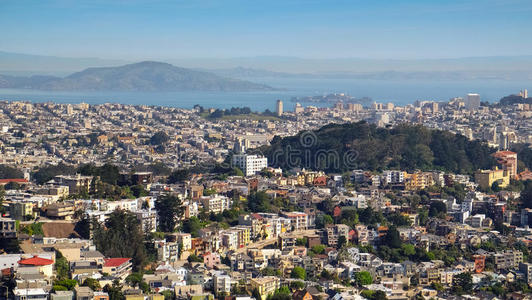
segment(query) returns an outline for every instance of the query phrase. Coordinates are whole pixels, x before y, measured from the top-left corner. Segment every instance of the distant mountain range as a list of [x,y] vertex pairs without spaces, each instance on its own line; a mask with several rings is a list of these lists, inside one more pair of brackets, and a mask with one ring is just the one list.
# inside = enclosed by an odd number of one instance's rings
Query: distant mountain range
[[[474,79],[525,80],[532,80],[532,56],[467,57],[463,58],[433,59],[383,59],[339,58],[321,59],[275,56],[259,56],[255,57],[219,58],[169,58],[161,61],[192,70],[211,73],[224,77],[255,81],[261,78],[283,78],[342,79],[409,80],[467,80]],[[107,59],[84,57],[60,57],[6,52],[0,51],[0,74],[15,76],[49,75],[64,77],[74,72],[95,66],[106,67],[116,67],[134,63],[129,60]],[[29,79],[19,78],[9,80],[25,81],[43,80],[47,78],[41,77]]]
[[11,88],[68,91],[253,91],[274,90],[272,87],[243,80],[227,78],[212,73],[184,68],[177,67],[167,63],[148,61],[115,67],[105,67],[89,68],[62,78],[53,76],[32,76],[28,77],[5,75],[0,75],[0,88]]

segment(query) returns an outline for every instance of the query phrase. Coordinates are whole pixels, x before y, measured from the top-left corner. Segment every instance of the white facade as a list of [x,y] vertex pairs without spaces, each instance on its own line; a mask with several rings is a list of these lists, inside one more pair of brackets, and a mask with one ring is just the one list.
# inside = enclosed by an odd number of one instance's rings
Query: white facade
[[215,295],[229,295],[231,291],[231,277],[228,275],[224,274],[220,272],[216,272],[213,276],[213,282]]
[[243,172],[245,176],[251,176],[256,174],[262,170],[267,167],[268,163],[266,157],[255,155],[239,154],[233,156],[233,166],[240,168]]
[[230,199],[228,197],[220,195],[210,195],[212,196],[207,196],[201,197],[201,202],[203,206],[203,207],[207,212],[220,213],[226,210],[230,209],[231,203]]
[[389,171],[384,171],[382,176],[383,176],[384,179],[386,184],[391,184],[400,183],[404,182],[404,173],[403,171],[393,170],[387,170]]

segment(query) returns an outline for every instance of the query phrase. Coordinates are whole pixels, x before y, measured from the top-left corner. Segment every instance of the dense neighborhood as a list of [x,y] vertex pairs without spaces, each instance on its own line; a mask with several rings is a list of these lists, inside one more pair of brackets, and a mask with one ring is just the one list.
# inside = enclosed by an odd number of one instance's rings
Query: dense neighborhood
[[[480,103],[478,95],[471,94],[445,102],[421,101],[402,107],[377,102],[366,108],[359,104],[338,102],[331,108],[295,105],[294,111],[286,112],[280,99],[275,112],[254,113],[244,109],[222,111],[197,106],[193,109],[113,104],[100,105],[16,102],[0,101],[0,241],[1,297],[18,300],[161,300],[178,299],[293,300],[408,299],[531,299],[532,285],[532,163],[532,108],[530,104],[505,105]],[[372,168],[335,171],[327,167],[278,164],[268,152],[268,145],[284,145],[282,138],[296,136],[304,149],[317,145],[315,130],[350,123],[366,124],[375,130],[392,130],[405,124],[458,134],[470,141],[480,141],[489,151],[483,159],[491,167],[458,174],[436,163],[440,154],[419,146],[414,158],[404,157],[398,166],[408,165],[410,159],[424,158],[412,168]],[[357,160],[365,158],[357,147]],[[526,100],[526,89],[518,95]],[[457,166],[468,162],[452,161]]]

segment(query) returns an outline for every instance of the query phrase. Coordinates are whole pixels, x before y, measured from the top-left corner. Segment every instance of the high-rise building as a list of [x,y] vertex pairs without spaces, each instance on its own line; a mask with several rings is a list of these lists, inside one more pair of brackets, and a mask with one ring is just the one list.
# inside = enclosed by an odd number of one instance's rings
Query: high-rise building
[[480,107],[480,95],[478,94],[467,94],[466,99],[466,106],[469,111],[476,110]]
[[432,102],[430,105],[430,107],[432,111],[432,113],[437,113],[439,108],[438,103],[436,102]]
[[277,100],[276,111],[278,117],[282,116],[283,112],[283,104],[282,100]]
[[70,104],[68,104],[66,108],[66,111],[68,115],[72,115],[74,112],[73,106]]

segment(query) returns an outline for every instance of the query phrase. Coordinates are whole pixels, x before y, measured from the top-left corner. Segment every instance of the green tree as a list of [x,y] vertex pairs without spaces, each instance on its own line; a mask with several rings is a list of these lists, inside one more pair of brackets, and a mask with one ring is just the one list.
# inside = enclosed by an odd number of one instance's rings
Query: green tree
[[143,279],[143,275],[144,274],[136,272],[138,273],[132,273],[126,277],[125,282],[129,285],[135,288],[136,287],[140,286],[141,283]]
[[84,280],[82,286],[86,286],[90,288],[94,291],[98,291],[102,289],[98,280],[93,278],[88,278]]
[[401,251],[403,255],[408,257],[412,256],[416,254],[416,250],[414,246],[411,244],[402,244],[401,247]]
[[325,247],[326,249],[325,245],[319,244],[321,245],[316,245],[312,246],[311,251],[312,252],[316,254],[323,254],[325,251]]
[[6,165],[0,164],[0,179],[11,179],[24,178],[24,176],[23,172],[16,168]]
[[431,201],[429,208],[429,216],[432,217],[442,217],[446,214],[447,210],[446,205],[441,201]]
[[263,191],[259,191],[261,192],[256,192],[252,193],[248,196],[247,203],[249,210],[253,212],[270,212],[271,210],[271,200],[270,196]]
[[366,271],[363,271],[355,273],[355,282],[360,286],[373,284],[373,279],[370,273]]
[[70,279],[62,279],[64,280],[59,280],[54,282],[54,288],[55,290],[55,286],[62,286],[66,288],[68,290],[73,290],[74,288],[78,283],[76,280]]
[[400,248],[402,243],[401,240],[399,233],[396,228],[395,226],[391,226],[388,230],[384,238],[384,244],[390,247],[391,248]]
[[95,245],[98,250],[108,257],[128,257],[132,258],[135,269],[139,269],[146,261],[147,256],[144,240],[144,235],[141,228],[140,223],[135,215],[129,212],[121,210],[116,210],[110,214],[104,226],[95,220],[92,221],[93,235],[93,240]]
[[169,141],[169,137],[165,132],[161,131],[157,132],[150,138],[150,144],[153,145],[162,145],[168,142]]
[[342,235],[338,239],[337,245],[337,249],[340,249],[347,244],[347,241],[346,237]]
[[199,230],[203,227],[201,222],[197,217],[193,216],[183,222],[182,226],[182,230],[187,233],[189,233],[194,237],[198,237],[199,235]]
[[66,258],[61,255],[60,252],[57,252],[55,266],[57,277],[60,280],[68,279],[70,276],[70,271],[69,264]]
[[292,281],[290,284],[290,288],[293,290],[300,290],[304,288],[305,287],[305,283],[302,281]]
[[204,260],[200,257],[194,254],[190,254],[192,255],[189,255],[188,260],[187,258],[188,262],[204,262]]
[[41,167],[38,171],[33,174],[32,178],[39,184],[43,184],[54,178],[55,176],[60,175],[70,175],[75,174],[76,170],[75,167],[61,163],[57,165],[52,165]]
[[173,171],[167,178],[167,183],[172,184],[179,183],[190,179],[191,177],[191,173],[189,169],[181,169]]
[[175,299],[175,292],[172,290],[166,290],[160,293],[165,297],[163,298],[166,300],[171,300]]
[[125,299],[124,295],[122,291],[122,286],[119,281],[120,280],[115,279],[112,284],[112,285],[107,284],[103,289],[104,292],[108,293],[109,297],[110,300],[123,300]]
[[168,232],[172,232],[176,229],[178,221],[182,216],[184,209],[182,202],[177,196],[169,194],[165,194],[158,197],[155,203],[155,208],[157,211],[159,219],[159,227],[161,231]]
[[435,290],[439,292],[444,290],[444,288],[442,284],[438,282],[432,282],[431,285],[431,287]]
[[53,285],[52,289],[53,289],[54,292],[61,291],[68,291],[68,288],[64,287],[66,286],[58,285]]
[[297,267],[297,266],[293,268],[291,274],[291,278],[295,278],[305,280],[307,275],[305,269],[301,267]]
[[473,288],[473,285],[471,273],[467,272],[463,272],[453,277],[453,284],[452,289],[453,293],[454,293],[458,295],[466,294],[471,292]]
[[37,222],[24,226],[21,230],[22,232],[27,234],[30,235],[44,235],[42,224],[43,223],[38,223]]
[[133,185],[135,186],[131,186],[130,189],[134,197],[138,198],[140,197],[144,197],[149,195],[148,191],[146,191],[142,185]]
[[367,299],[374,300],[385,300],[387,299],[386,294],[382,291],[368,290],[364,290],[359,294],[363,297]]

